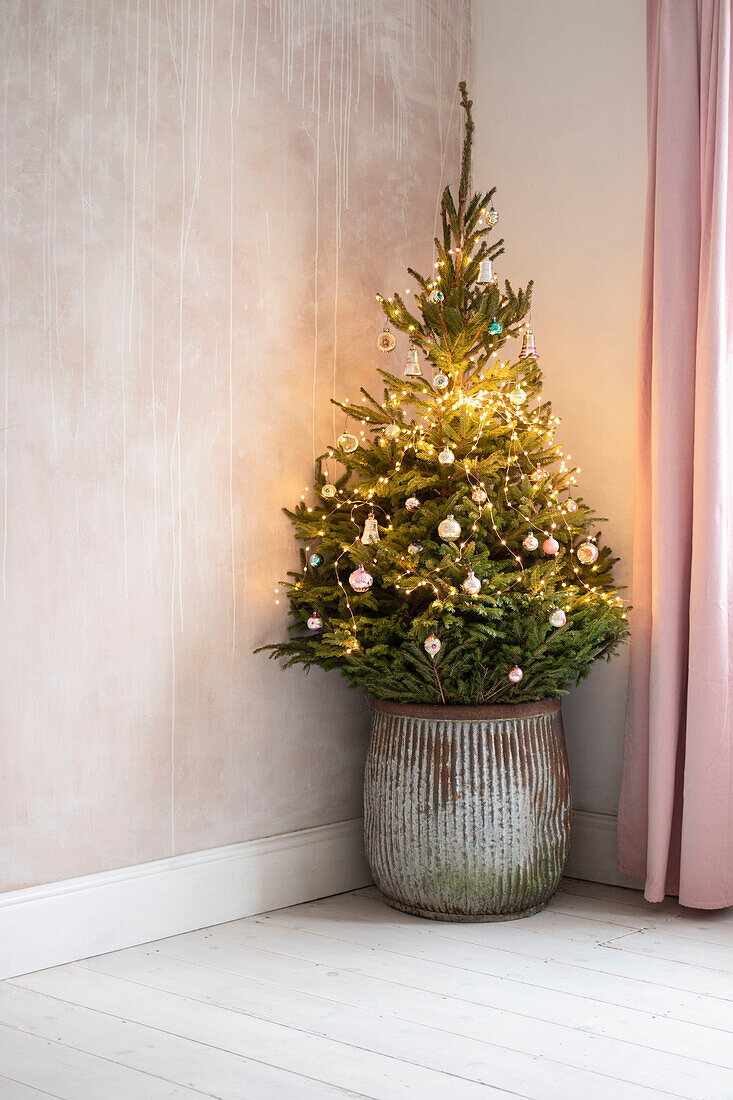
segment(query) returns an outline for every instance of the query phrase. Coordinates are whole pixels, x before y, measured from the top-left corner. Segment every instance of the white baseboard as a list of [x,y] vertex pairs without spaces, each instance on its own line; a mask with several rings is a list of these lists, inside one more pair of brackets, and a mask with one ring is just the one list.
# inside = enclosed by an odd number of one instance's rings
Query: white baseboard
[[[262,912],[366,886],[372,881],[363,853],[361,818],[193,853],[0,895],[0,978],[7,978]],[[643,884],[620,873],[616,867],[616,817],[575,810],[570,858],[566,871],[567,876],[603,883],[640,888]]]
[[362,822],[360,818],[268,838],[240,843],[26,889],[0,894],[0,978],[6,978],[223,922],[368,885],[372,879],[363,854]]
[[575,810],[573,814],[571,849],[565,874],[570,877],[601,883],[628,887],[643,890],[643,882],[624,875],[617,868],[617,816]]

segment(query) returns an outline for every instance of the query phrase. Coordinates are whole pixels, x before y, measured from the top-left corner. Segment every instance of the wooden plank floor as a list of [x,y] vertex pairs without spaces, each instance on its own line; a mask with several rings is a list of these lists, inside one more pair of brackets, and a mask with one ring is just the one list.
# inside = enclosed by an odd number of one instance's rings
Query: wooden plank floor
[[463,925],[427,922],[387,909],[374,889],[366,889],[117,952],[0,983],[0,1100],[49,1096],[75,1100],[136,1100],[210,1096],[230,1100],[372,1097],[380,1100],[530,1097],[539,1100],[623,1100],[675,1096],[706,1100],[733,1100],[733,912],[705,913],[683,910],[672,900],[654,907],[633,891],[567,880],[547,911],[528,919],[504,924]]

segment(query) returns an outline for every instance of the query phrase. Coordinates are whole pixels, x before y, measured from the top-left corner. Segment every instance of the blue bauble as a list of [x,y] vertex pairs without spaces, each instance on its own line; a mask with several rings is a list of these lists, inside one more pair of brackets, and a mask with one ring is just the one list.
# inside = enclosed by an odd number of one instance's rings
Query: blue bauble
[[324,560],[323,556],[319,553],[313,553],[309,559],[309,563],[312,567],[316,568],[324,564]]

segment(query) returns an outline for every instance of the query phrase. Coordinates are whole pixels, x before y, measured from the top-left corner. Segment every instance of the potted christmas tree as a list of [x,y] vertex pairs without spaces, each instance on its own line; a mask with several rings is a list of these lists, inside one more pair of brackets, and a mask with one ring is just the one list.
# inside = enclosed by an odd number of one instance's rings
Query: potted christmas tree
[[[600,544],[595,515],[577,494],[576,470],[554,440],[558,420],[541,397],[541,376],[533,334],[526,323],[533,290],[500,289],[494,266],[504,243],[490,239],[497,219],[490,192],[470,195],[472,105],[461,83],[465,130],[457,205],[449,188],[442,195],[442,239],[435,239],[435,270],[426,277],[410,269],[417,286],[412,296],[377,297],[389,323],[376,342],[386,357],[396,351],[394,329],[408,337],[404,371],[379,370],[386,387],[381,400],[362,389],[359,403],[338,403],[352,423],[316,465],[315,502],[303,501],[290,513],[301,549],[301,572],[290,574],[287,591],[294,622],[289,640],[266,648],[286,662],[336,669],[372,697],[372,728],[365,775],[365,845],[375,881],[389,904],[420,916],[449,920],[511,919],[535,912],[546,904],[558,885],[569,847],[570,793],[560,705],[560,696],[586,676],[595,658],[612,655],[627,634],[626,613],[613,582],[611,552]],[[325,467],[339,463],[344,472],[329,481]],[[509,339],[517,350],[501,351]]]

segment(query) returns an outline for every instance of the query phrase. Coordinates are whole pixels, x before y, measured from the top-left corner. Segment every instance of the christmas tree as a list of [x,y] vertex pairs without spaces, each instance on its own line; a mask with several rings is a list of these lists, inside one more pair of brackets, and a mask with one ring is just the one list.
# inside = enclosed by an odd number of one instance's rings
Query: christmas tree
[[[461,83],[465,127],[457,205],[448,187],[441,198],[442,239],[435,238],[435,269],[427,278],[408,268],[417,285],[413,295],[376,296],[389,323],[376,343],[386,356],[395,350],[394,328],[410,341],[404,373],[378,370],[386,387],[381,401],[362,388],[359,403],[335,402],[354,423],[316,463],[314,504],[304,497],[293,511],[286,511],[302,544],[300,569],[285,585],[293,620],[289,641],[264,648],[285,662],[339,669],[350,682],[385,700],[434,704],[480,704],[537,700],[562,694],[586,677],[595,659],[612,655],[627,635],[626,612],[611,575],[615,559],[599,541],[598,518],[576,493],[577,472],[554,440],[559,420],[541,397],[542,380],[533,336],[527,324],[533,288],[501,290],[492,266],[504,251],[503,240],[490,240],[497,219],[491,192],[471,194],[472,103]],[[505,357],[501,350],[508,340],[521,340],[521,350]],[[344,471],[329,482],[326,468],[338,464]],[[422,373],[429,363],[432,380]]]

